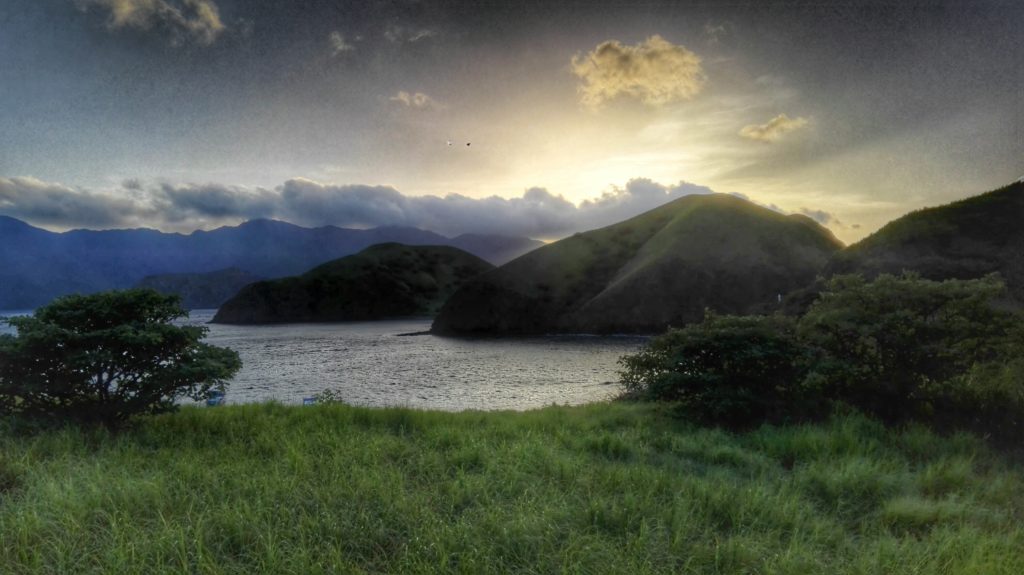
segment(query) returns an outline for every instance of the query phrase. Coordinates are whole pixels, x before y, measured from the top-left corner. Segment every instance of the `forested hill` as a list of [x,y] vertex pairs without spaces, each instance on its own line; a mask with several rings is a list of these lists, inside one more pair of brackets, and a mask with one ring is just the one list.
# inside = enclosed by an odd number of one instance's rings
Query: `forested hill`
[[410,316],[432,316],[455,290],[469,280],[493,268],[490,264],[464,251],[449,246],[409,246],[398,244],[378,244],[354,255],[323,264],[300,276],[250,284],[221,306],[213,321],[232,324],[361,321]]

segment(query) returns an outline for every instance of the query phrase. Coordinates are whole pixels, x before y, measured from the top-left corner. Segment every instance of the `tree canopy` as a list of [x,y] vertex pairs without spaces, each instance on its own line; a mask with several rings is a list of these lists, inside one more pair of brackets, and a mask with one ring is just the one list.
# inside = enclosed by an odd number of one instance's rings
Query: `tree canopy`
[[6,319],[17,331],[17,336],[0,336],[0,412],[50,420],[101,424],[115,429],[133,416],[173,410],[181,398],[201,400],[214,390],[223,391],[227,382],[242,366],[236,351],[201,343],[208,330],[204,326],[176,325],[173,321],[187,316],[176,296],[165,296],[147,288],[58,298],[29,316]]

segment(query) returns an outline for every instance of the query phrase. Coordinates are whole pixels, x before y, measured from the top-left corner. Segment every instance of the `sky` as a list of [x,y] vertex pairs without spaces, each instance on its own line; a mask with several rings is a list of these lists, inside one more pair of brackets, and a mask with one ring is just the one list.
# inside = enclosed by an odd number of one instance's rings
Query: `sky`
[[265,216],[309,226],[411,225],[444,233],[500,233],[550,239],[622,220],[686,193],[733,193],[785,213],[805,213],[851,243],[908,211],[952,201],[1002,186],[1024,176],[1024,1],[813,1],[585,2],[406,0],[2,0],[0,15],[0,212],[48,229],[146,227],[187,233]]

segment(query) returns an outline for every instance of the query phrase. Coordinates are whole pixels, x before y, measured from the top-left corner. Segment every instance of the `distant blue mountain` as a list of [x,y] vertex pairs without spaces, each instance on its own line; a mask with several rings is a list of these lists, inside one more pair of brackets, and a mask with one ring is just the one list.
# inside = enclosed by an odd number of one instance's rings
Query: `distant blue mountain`
[[267,279],[300,274],[319,264],[358,252],[372,245],[393,242],[411,245],[444,245],[458,247],[498,266],[539,246],[543,243],[528,238],[482,235],[467,235],[451,238],[416,228],[386,227],[363,230],[333,227],[305,228],[276,220],[253,220],[237,226],[183,234],[165,233],[149,229],[111,230],[78,230],[56,233],[36,228],[14,218],[0,216],[0,309],[25,309],[37,307],[60,295],[133,287],[145,276],[179,273],[204,273],[233,267]]

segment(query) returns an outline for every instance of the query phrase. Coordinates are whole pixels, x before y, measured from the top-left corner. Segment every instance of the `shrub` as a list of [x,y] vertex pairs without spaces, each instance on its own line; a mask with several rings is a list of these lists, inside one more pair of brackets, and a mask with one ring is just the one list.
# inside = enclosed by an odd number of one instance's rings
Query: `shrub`
[[827,282],[819,297],[801,318],[707,316],[702,323],[671,331],[652,340],[640,353],[622,358],[622,383],[628,393],[648,399],[678,402],[691,417],[718,424],[737,425],[790,419],[801,420],[829,412],[828,407],[850,406],[888,422],[919,421],[941,428],[965,427],[1006,439],[1024,436],[1024,326],[1020,314],[1001,304],[1006,289],[997,275],[975,280],[928,281],[910,273],[902,276],[881,276],[871,283],[858,276],[838,276]]
[[933,406],[931,414],[933,425],[937,427],[962,427],[993,435],[999,441],[1013,442],[1024,437],[1024,357],[1018,357],[1005,361],[994,361],[973,366],[968,372],[953,378],[933,390],[931,399]]
[[1023,350],[1016,333],[1019,316],[994,304],[1005,294],[1005,287],[997,275],[975,280],[929,281],[910,273],[902,276],[882,275],[871,283],[858,276],[839,276],[829,281],[818,299],[799,321],[799,336],[807,345],[820,349],[823,360],[813,370],[828,383],[830,398],[842,400],[887,421],[928,418],[936,414],[936,409],[947,405],[950,396],[961,396],[964,375],[984,363],[994,369]]
[[742,317],[708,314],[702,323],[672,330],[654,339],[638,354],[623,357],[620,362],[625,368],[620,374],[627,392],[648,399],[678,402],[683,409],[693,417],[710,422],[737,425],[765,420],[779,420],[811,412],[815,402],[814,394],[802,389],[810,357],[796,337],[796,321],[783,316],[756,316]]
[[226,381],[242,366],[235,351],[200,343],[206,332],[206,327],[173,325],[171,321],[188,315],[180,306],[177,296],[165,296],[151,290],[128,290],[59,298],[30,316],[7,319],[17,330],[18,336],[0,336],[0,413],[15,414],[35,419],[101,424],[111,428],[117,428],[134,415],[171,411],[179,398],[203,399],[212,389],[223,391]]

